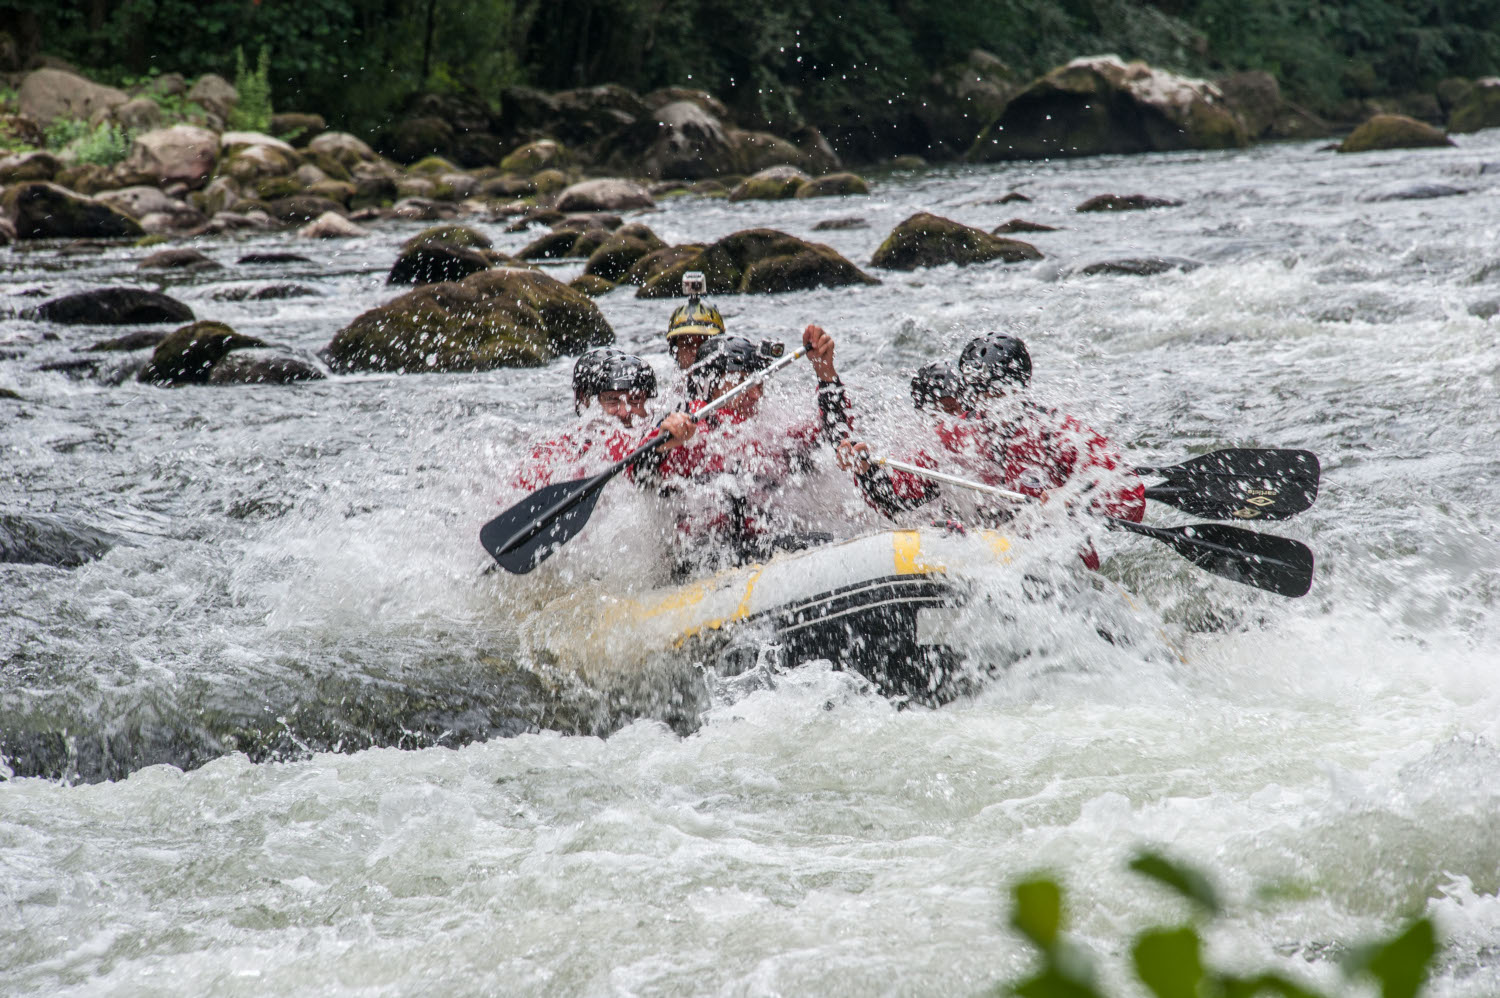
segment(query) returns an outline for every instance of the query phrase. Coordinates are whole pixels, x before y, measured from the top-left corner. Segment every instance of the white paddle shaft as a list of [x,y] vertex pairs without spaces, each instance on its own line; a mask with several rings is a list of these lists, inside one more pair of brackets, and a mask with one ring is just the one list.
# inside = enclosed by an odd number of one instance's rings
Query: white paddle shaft
[[886,457],[872,457],[873,463],[930,479],[936,481],[1019,502],[1028,502],[1033,501],[1032,497],[1019,493],[981,483],[968,480]]

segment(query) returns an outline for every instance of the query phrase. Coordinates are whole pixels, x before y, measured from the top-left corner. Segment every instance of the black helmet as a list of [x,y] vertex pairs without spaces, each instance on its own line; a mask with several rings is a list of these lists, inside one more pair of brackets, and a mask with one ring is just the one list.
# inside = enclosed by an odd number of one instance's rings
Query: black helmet
[[972,339],[964,348],[959,359],[959,370],[966,386],[975,391],[984,391],[1002,383],[1009,383],[1024,386],[1030,382],[1032,366],[1028,350],[1022,340],[1006,335],[993,333]]
[[599,391],[623,391],[643,394],[648,398],[657,396],[656,374],[650,365],[637,356],[616,353],[604,360],[598,375]]
[[576,404],[581,404],[586,399],[591,398],[603,390],[601,376],[605,366],[610,359],[621,355],[616,350],[604,348],[590,351],[581,355],[575,363],[572,376],[572,383]]
[[698,360],[689,372],[689,384],[691,393],[696,397],[703,397],[726,374],[732,372],[757,372],[771,365],[772,359],[766,351],[744,338],[731,336],[709,338],[699,349]]
[[935,362],[919,369],[911,380],[911,393],[914,405],[919,409],[936,405],[939,399],[947,397],[963,399],[969,394],[957,368],[949,362]]

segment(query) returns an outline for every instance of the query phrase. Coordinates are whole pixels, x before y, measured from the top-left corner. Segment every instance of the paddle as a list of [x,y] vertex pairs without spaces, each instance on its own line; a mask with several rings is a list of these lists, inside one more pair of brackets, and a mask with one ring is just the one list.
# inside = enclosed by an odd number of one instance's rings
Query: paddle
[[1320,468],[1316,455],[1304,450],[1234,448],[1216,451],[1167,468],[1135,468],[1135,474],[1161,476],[1165,481],[1147,488],[1146,498],[1171,505],[1193,515],[1215,519],[1286,519],[1309,508],[1318,495]]
[[[629,454],[599,474],[544,487],[535,491],[484,525],[480,532],[480,542],[501,567],[514,574],[525,574],[552,555],[559,547],[580,532],[589,519],[605,485],[622,471],[638,462],[661,446],[669,437],[659,431]],[[765,369],[719,397],[693,414],[694,420],[705,416],[804,355],[805,351],[800,349],[780,358]]]
[[[1113,517],[1104,517],[1110,527],[1153,538],[1169,545],[1180,555],[1204,570],[1228,579],[1289,597],[1300,597],[1310,590],[1314,567],[1313,553],[1301,542],[1223,524],[1200,524],[1169,528],[1149,526]],[[1016,501],[1035,501],[1024,494],[960,478],[892,459],[872,456],[871,462],[931,479]]]

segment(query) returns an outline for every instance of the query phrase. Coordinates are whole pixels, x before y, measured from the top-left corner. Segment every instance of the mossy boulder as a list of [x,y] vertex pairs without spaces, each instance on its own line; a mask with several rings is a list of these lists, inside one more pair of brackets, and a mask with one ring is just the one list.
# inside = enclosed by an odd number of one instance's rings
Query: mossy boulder
[[636,262],[650,253],[667,247],[646,225],[635,223],[622,227],[614,232],[590,254],[584,273],[617,283],[622,280]]
[[161,293],[142,289],[116,287],[79,292],[49,301],[21,313],[22,317],[64,324],[88,324],[109,325],[142,324],[165,322],[191,322],[195,317],[191,309],[181,302]]
[[544,196],[560,192],[566,189],[568,182],[567,175],[558,169],[551,168],[538,171],[531,179],[535,187],[536,196]]
[[665,270],[696,257],[706,247],[696,244],[666,247],[653,251],[638,259],[625,274],[620,282],[640,286],[644,285],[653,277]]
[[829,246],[808,242],[780,231],[769,229],[753,229],[735,233],[706,247],[697,254],[661,269],[642,286],[637,296],[643,298],[682,297],[681,276],[688,270],[703,271],[709,294],[748,293],[774,293],[825,287],[879,284],[878,280],[866,274]]
[[402,247],[403,251],[425,243],[439,242],[476,249],[491,249],[493,245],[491,240],[478,230],[468,226],[456,224],[429,227],[406,241]]
[[251,184],[262,178],[290,176],[302,165],[300,156],[294,151],[276,144],[256,143],[230,147],[234,150],[219,164],[218,175],[231,177],[242,184]]
[[1075,207],[1075,212],[1083,213],[1100,212],[1116,212],[1181,206],[1183,202],[1174,199],[1150,196],[1138,193],[1129,195],[1103,194],[1090,197]]
[[461,280],[471,274],[487,269],[505,258],[492,252],[490,240],[477,230],[461,225],[432,226],[403,244],[401,253],[388,275],[387,284],[423,284]]
[[144,234],[141,225],[127,214],[96,199],[75,193],[57,185],[45,182],[29,182],[8,187],[0,199],[0,214],[14,226],[16,239],[138,237]]
[[565,147],[560,143],[550,139],[542,139],[525,144],[503,157],[499,164],[501,170],[507,173],[532,175],[544,169],[562,167],[568,165],[570,158]]
[[396,180],[387,176],[366,176],[355,180],[355,192],[348,202],[352,210],[368,207],[385,207],[394,203],[400,196]]
[[326,198],[341,205],[347,206],[358,192],[356,186],[350,182],[335,180],[330,178],[311,184],[305,189],[305,193],[317,197]]
[[516,254],[517,258],[523,260],[562,259],[586,257],[609,238],[611,232],[601,227],[578,230],[569,228],[552,231],[535,239]]
[[1487,128],[1500,127],[1500,78],[1492,77],[1480,80],[1466,90],[1460,99],[1455,102],[1448,123],[1449,131],[1455,133],[1468,133]]
[[326,132],[312,139],[307,146],[309,153],[318,158],[319,165],[332,176],[338,175],[322,163],[323,157],[339,164],[347,171],[352,171],[357,166],[363,163],[377,163],[380,158],[371,147],[362,140],[348,133],[338,132]]
[[572,353],[614,342],[614,334],[598,308],[587,296],[538,271],[520,268],[500,268],[474,274],[461,281],[426,285],[361,315],[336,335],[324,353],[336,371],[369,370],[395,372],[484,370],[503,367],[544,365],[560,353]]
[[429,155],[412,164],[408,169],[410,173],[437,176],[458,171],[457,165],[441,156]]
[[869,185],[864,179],[852,173],[843,172],[826,175],[809,180],[797,188],[795,194],[796,198],[812,198],[816,197],[869,195]]
[[175,330],[157,345],[150,360],[138,375],[138,380],[145,383],[169,386],[207,382],[212,368],[230,352],[237,349],[268,346],[257,338],[239,334],[226,324],[210,321],[199,321]]
[[1249,143],[1244,121],[1228,107],[1221,92],[1210,83],[1177,75],[1139,62],[1126,63],[1114,56],[1082,57],[1050,71],[1007,102],[999,116],[982,132],[966,155],[969,160],[978,162],[1197,149],[1241,148]]
[[[801,167],[805,165],[805,157],[801,149],[788,140],[769,133],[750,131],[734,131],[729,134],[729,139],[733,146],[735,161],[739,172],[752,174],[779,166]],[[718,172],[731,172],[727,169]]]
[[289,198],[304,192],[305,186],[297,177],[288,175],[284,176],[263,177],[254,183],[253,188],[256,199],[268,202],[283,198]]
[[1042,254],[1031,244],[994,235],[923,211],[910,217],[898,225],[876,251],[871,262],[876,268],[907,271],[950,264],[965,266],[998,260],[1007,263],[1042,259]]
[[799,189],[811,179],[805,172],[794,166],[775,166],[760,171],[744,179],[731,190],[728,196],[729,201],[738,201],[750,199],[767,200],[777,200],[795,197]]
[[568,286],[591,298],[606,294],[617,286],[614,282],[592,274],[585,273],[575,278],[569,282]]
[[64,168],[64,164],[53,154],[43,151],[12,154],[0,160],[0,185],[30,181],[53,181]]
[[1359,126],[1336,148],[1339,153],[1350,153],[1405,148],[1446,147],[1454,144],[1443,131],[1433,126],[1406,116],[1389,114],[1376,114]]
[[326,379],[326,375],[315,367],[298,359],[280,356],[266,356],[255,353],[234,352],[227,355],[214,364],[209,372],[207,380],[209,384],[220,385],[245,384],[276,384],[280,385]]

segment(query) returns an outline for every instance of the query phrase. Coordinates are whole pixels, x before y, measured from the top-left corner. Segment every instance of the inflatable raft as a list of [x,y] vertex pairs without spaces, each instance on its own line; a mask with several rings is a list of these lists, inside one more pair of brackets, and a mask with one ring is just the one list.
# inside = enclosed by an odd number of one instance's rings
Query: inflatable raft
[[[1031,571],[1055,561],[1021,567],[1015,538],[987,530],[962,534],[927,527],[919,530],[886,530],[775,556],[764,563],[729,569],[695,581],[634,594],[575,591],[548,607],[547,661],[573,661],[589,682],[609,686],[612,672],[638,672],[657,656],[692,662],[722,677],[734,676],[767,659],[782,667],[819,659],[864,675],[886,694],[942,701],[963,690],[955,681],[971,674],[964,661],[975,629],[1012,638],[1014,606],[1058,587],[1032,578]],[[1071,564],[1064,574],[1071,584],[1089,573]],[[968,612],[976,596],[988,604]]]
[[1047,661],[1051,650],[1071,645],[1070,659],[1094,658],[1079,642],[1104,643],[1119,651],[1161,633],[1138,614],[1125,591],[1079,564],[1073,552],[1032,550],[1033,542],[990,531],[956,533],[936,528],[882,531],[773,557],[765,563],[730,569],[688,583],[629,594],[576,586],[537,617],[550,623],[530,644],[536,661],[568,668],[594,689],[613,689],[675,672],[662,663],[692,664],[718,677],[733,677],[763,663],[785,668],[820,659],[865,676],[884,694],[940,703],[969,691],[989,674],[1028,656]]

